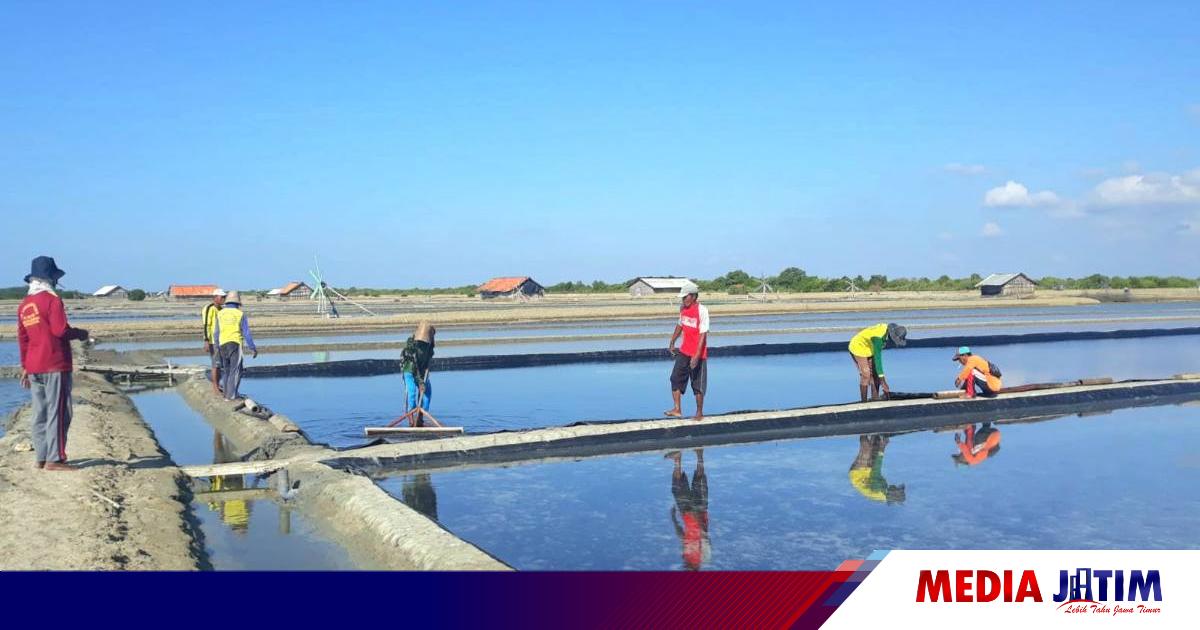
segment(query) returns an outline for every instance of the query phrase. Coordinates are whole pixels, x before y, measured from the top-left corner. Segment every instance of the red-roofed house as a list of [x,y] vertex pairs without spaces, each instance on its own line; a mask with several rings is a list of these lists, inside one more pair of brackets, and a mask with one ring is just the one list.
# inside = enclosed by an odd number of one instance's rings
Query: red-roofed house
[[312,295],[312,289],[303,282],[293,281],[280,288],[269,290],[268,297],[284,300],[293,298],[306,299]]
[[503,297],[514,297],[522,299],[541,298],[545,293],[545,288],[529,277],[502,277],[494,278],[481,285],[477,289],[482,299],[489,299]]
[[179,300],[207,300],[218,294],[224,295],[224,291],[218,285],[170,285],[167,293],[168,299]]

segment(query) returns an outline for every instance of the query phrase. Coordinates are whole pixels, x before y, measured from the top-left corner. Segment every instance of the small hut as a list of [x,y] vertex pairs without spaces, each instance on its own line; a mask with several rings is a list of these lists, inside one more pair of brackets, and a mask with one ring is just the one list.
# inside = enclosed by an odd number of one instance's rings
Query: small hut
[[1032,297],[1038,284],[1023,273],[1008,273],[1006,274],[992,274],[974,286],[980,289],[980,296],[985,297]]
[[288,300],[293,298],[300,299],[305,299],[310,298],[313,292],[311,288],[303,282],[297,281],[293,281],[282,287],[270,290],[267,294],[268,297],[283,300]]
[[536,299],[544,296],[545,288],[530,277],[524,277],[500,277],[494,278],[479,286],[477,290],[482,299],[506,298],[527,299]]
[[677,294],[682,287],[692,281],[687,278],[665,277],[637,277],[629,286],[629,292],[632,297],[639,297],[660,294]]
[[92,294],[92,297],[114,299],[126,299],[128,295],[127,290],[118,285],[105,285]]

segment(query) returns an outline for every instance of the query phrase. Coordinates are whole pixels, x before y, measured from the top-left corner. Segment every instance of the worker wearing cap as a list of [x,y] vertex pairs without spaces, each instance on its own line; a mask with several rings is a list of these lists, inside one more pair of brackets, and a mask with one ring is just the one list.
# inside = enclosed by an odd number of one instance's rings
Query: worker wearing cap
[[214,342],[213,334],[216,324],[217,314],[221,310],[224,299],[225,293],[218,288],[214,293],[212,302],[205,305],[202,311],[202,316],[204,331],[204,344],[206,352],[210,355],[211,367],[211,380],[214,393],[220,393],[220,370],[221,364],[218,344]]
[[979,356],[973,354],[969,346],[961,346],[952,358],[963,366],[955,381],[956,387],[965,390],[967,398],[972,398],[978,395],[986,397],[994,397],[1000,392],[1002,385],[999,372],[990,362]]
[[224,380],[222,391],[224,398],[231,401],[238,399],[243,365],[244,348],[249,348],[253,357],[257,358],[257,350],[249,328],[248,319],[241,308],[240,292],[235,290],[227,294],[223,308],[218,312],[214,328],[213,339],[218,344],[221,360],[221,370]]
[[881,323],[862,330],[851,339],[848,349],[859,373],[860,385],[860,400],[865,401],[886,398],[890,395],[890,389],[885,376],[882,357],[884,348],[889,341],[896,347],[905,347],[907,328],[893,323]]
[[[406,388],[407,400],[407,410],[415,410],[418,406],[428,411],[432,397],[432,387],[429,377],[430,364],[434,354],[436,329],[427,321],[421,321],[412,335],[408,338],[401,354],[402,360],[401,369]],[[413,419],[414,426],[418,426],[421,419],[418,414],[414,414]]]
[[[703,404],[707,381],[707,359],[708,353],[707,338],[710,324],[708,309],[698,302],[699,287],[695,283],[687,282],[680,290],[679,294],[682,300],[679,320],[669,341],[669,352],[675,359],[670,379],[674,406],[663,414],[670,417],[682,417],[681,401],[682,395],[690,381],[696,401],[696,420],[703,419]],[[677,350],[675,346],[681,334],[683,339],[681,347]]]

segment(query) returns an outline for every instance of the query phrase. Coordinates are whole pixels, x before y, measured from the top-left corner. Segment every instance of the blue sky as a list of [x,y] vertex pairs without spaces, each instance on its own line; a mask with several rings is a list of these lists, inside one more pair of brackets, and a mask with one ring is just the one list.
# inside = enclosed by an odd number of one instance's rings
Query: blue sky
[[17,285],[33,255],[52,254],[67,271],[66,286],[89,290],[107,282],[158,289],[177,281],[266,288],[305,275],[316,252],[331,283],[392,286],[467,284],[495,275],[530,274],[544,282],[666,274],[712,277],[737,267],[758,275],[794,265],[816,274],[961,275],[1018,269],[1037,275],[1200,273],[1200,3],[892,3],[370,3],[4,3],[0,9],[0,195],[0,265]]

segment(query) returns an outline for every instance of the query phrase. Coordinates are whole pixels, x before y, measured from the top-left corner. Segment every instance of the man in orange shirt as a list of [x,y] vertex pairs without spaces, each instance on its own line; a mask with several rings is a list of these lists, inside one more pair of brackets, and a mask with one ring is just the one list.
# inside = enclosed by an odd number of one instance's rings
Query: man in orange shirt
[[995,397],[1000,391],[1002,386],[999,369],[988,361],[979,356],[973,354],[970,348],[962,345],[954,355],[953,360],[959,362],[963,367],[955,381],[956,388],[965,389],[967,398],[972,398],[979,394],[985,397]]

